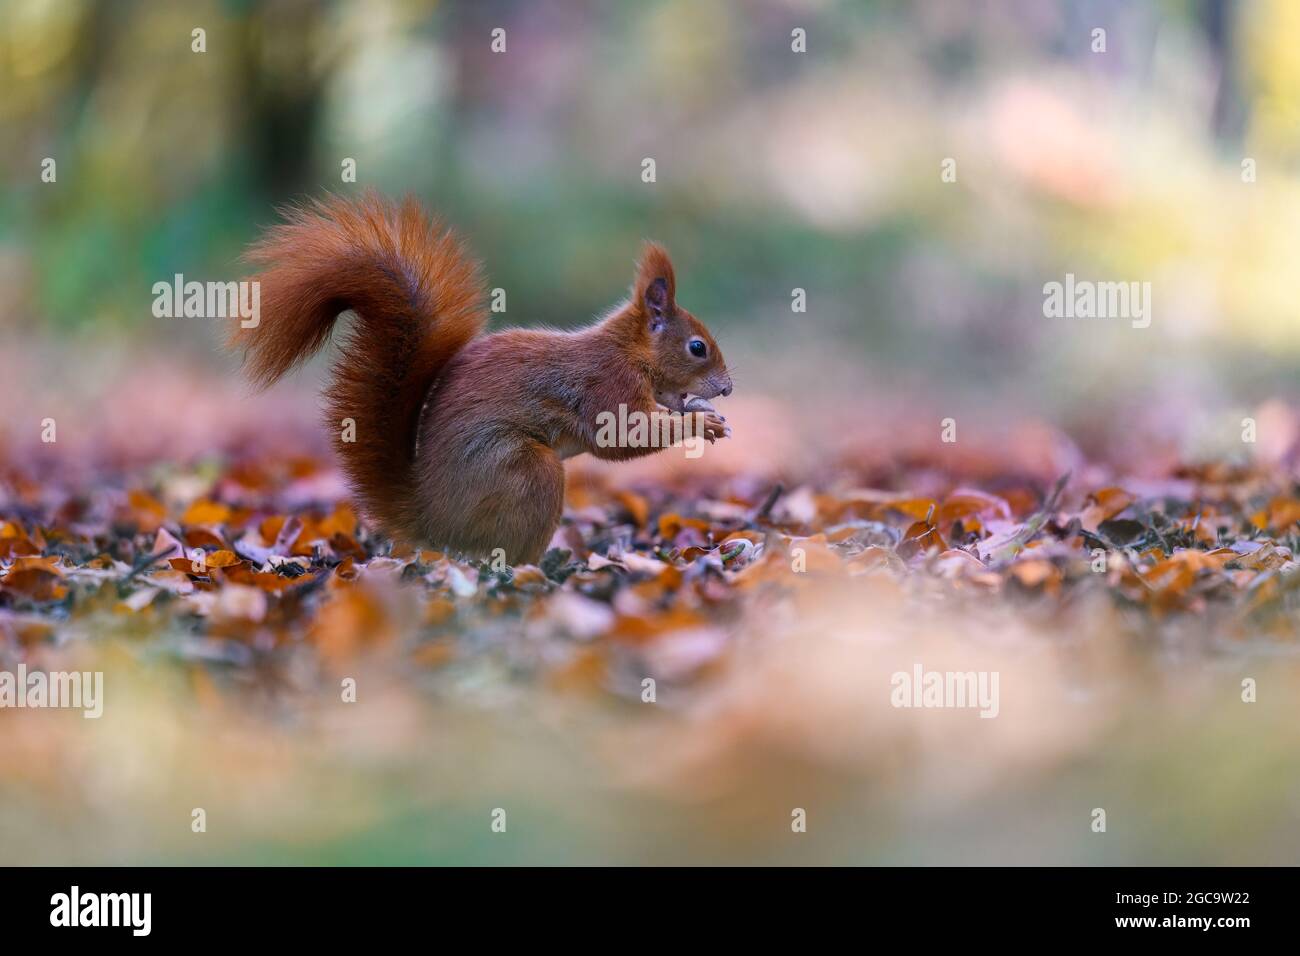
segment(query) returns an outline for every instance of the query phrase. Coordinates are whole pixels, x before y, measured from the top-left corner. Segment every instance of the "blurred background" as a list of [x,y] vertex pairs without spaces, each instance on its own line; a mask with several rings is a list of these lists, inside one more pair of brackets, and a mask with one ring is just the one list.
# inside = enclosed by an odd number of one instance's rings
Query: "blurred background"
[[[1260,418],[1260,454],[1290,462],[1300,348],[1294,275],[1300,238],[1300,5],[1289,0],[878,2],[796,0],[451,2],[275,0],[1,0],[0,26],[0,455],[29,478],[112,465],[150,470],[237,451],[325,448],[315,409],[320,367],[250,400],[211,320],[154,318],[152,284],[172,278],[225,281],[244,275],[238,256],[283,203],[327,192],[415,193],[462,232],[508,300],[494,324],[580,325],[624,295],[641,238],[664,241],[676,259],[680,300],[713,328],[735,370],[733,466],[799,479],[826,473],[831,450],[887,486],[893,461],[935,444],[941,417],[959,416],[962,438],[1044,482],[1085,460],[1113,475],[1164,475],[1181,461],[1242,457],[1241,417]],[[761,622],[805,643],[762,651],[705,699],[712,722],[693,723],[682,702],[652,727],[581,696],[564,702],[502,681],[510,663],[473,667],[437,692],[399,678],[359,725],[300,707],[268,724],[184,678],[171,687],[132,654],[110,662],[135,690],[91,730],[30,716],[4,743],[3,861],[465,861],[1294,862],[1298,782],[1292,701],[1300,681],[1291,657],[1269,655],[1274,689],[1243,717],[1232,662],[1159,670],[1131,656],[1114,611],[1091,604],[1037,620],[996,608],[971,628],[1004,637],[996,664],[1034,690],[995,722],[910,724],[861,689],[911,660],[913,640],[964,668],[991,660],[950,621],[921,622],[897,593],[808,595],[802,617]],[[1042,287],[1069,272],[1084,280],[1151,282],[1153,322],[1045,318]],[[503,849],[485,829],[486,809],[514,795],[523,836]],[[200,845],[189,838],[189,807],[207,801],[225,835]],[[1117,840],[1089,842],[1087,812],[1100,804],[1120,810]],[[816,799],[810,840],[790,844],[789,807]],[[58,446],[39,443],[44,417],[59,419]]]
[[[640,238],[662,239],[677,258],[684,303],[716,326],[749,394],[861,388],[904,407],[1028,410],[1071,426],[1082,440],[1115,418],[1210,445],[1231,415],[1292,387],[1300,339],[1291,270],[1300,242],[1300,69],[1294,56],[1300,13],[1291,2],[983,2],[975,4],[758,0],[751,2],[336,2],[7,0],[0,46],[0,121],[7,146],[0,160],[0,331],[38,356],[7,350],[10,376],[66,387],[59,357],[79,349],[106,364],[123,352],[137,366],[172,352],[216,366],[218,333],[199,320],[153,319],[151,284],[163,278],[237,278],[241,250],[286,202],[327,191],[414,192],[463,231],[508,299],[498,324],[581,324],[623,293]],[[1044,319],[1042,286],[1070,272],[1082,279],[1152,282],[1154,323],[1141,331],[1120,320]],[[57,160],[57,183],[41,182],[45,158]],[[807,312],[792,312],[792,289],[806,290]],[[193,29],[205,30],[206,53],[192,52]],[[640,178],[645,157],[656,160],[656,182]],[[506,52],[490,49],[496,28],[505,30]],[[356,184],[341,180],[347,159],[356,161]],[[941,179],[944,160],[954,160],[955,182]]]

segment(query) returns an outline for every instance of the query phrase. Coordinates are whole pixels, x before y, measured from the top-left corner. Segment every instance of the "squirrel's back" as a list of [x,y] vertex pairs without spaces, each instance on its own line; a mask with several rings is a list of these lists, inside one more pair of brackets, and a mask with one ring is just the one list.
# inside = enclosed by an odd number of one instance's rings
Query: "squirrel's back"
[[328,426],[353,491],[368,516],[390,536],[419,538],[421,526],[413,479],[413,462],[420,414],[431,387],[452,357],[483,330],[487,320],[480,268],[452,232],[426,216],[414,198],[395,204],[369,192],[357,201],[335,197],[291,209],[282,224],[271,227],[246,256],[263,269],[253,280],[260,283],[261,321],[257,327],[237,330],[231,345],[245,352],[247,373],[257,385],[267,386],[322,347],[342,311],[353,310],[358,320],[344,339],[326,396]]

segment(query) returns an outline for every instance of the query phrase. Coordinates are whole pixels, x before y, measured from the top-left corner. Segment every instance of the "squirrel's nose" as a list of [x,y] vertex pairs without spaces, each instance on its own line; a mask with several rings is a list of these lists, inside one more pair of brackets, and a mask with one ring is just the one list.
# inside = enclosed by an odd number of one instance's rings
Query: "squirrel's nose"
[[732,391],[732,387],[733,386],[729,385],[721,390],[721,395],[725,397],[730,395]]

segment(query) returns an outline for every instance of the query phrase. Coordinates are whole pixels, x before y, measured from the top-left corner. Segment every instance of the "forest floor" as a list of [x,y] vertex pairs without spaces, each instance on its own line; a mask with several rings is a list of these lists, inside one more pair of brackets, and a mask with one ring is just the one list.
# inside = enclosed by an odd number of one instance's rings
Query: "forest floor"
[[[1288,862],[1297,850],[1297,643],[1299,495],[1288,459],[1164,465],[1157,475],[1087,462],[1061,433],[1033,424],[1014,441],[945,446],[940,440],[848,443],[792,466],[766,406],[740,403],[729,414],[738,438],[764,422],[763,440],[691,461],[678,448],[632,467],[571,463],[564,523],[540,566],[503,567],[394,543],[370,534],[319,443],[232,439],[215,454],[186,455],[195,424],[221,415],[193,408],[185,436],[148,433],[157,446],[123,457],[113,443],[143,439],[96,432],[96,450],[71,465],[66,446],[10,451],[0,466],[0,669],[104,672],[103,717],[29,709],[0,712],[2,862],[284,861],[377,862],[707,861],[962,862]],[[926,695],[930,675],[972,675],[971,701]],[[494,841],[498,814],[514,839]],[[290,418],[272,430],[310,434]]]

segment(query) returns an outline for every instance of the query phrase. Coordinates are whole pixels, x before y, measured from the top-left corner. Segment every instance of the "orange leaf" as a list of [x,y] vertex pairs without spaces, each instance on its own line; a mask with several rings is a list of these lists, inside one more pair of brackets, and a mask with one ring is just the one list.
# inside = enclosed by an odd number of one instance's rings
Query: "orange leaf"
[[658,529],[660,536],[670,539],[674,538],[684,528],[694,528],[707,534],[711,528],[708,522],[697,519],[685,518],[678,514],[669,512],[660,516],[658,523]]
[[144,491],[138,490],[133,490],[128,493],[128,501],[134,518],[141,529],[145,531],[153,531],[158,529],[166,515],[166,510],[162,503]]
[[208,566],[218,568],[226,568],[240,563],[241,559],[232,551],[222,549],[206,555],[205,561]]
[[1035,588],[1044,585],[1053,590],[1060,582],[1062,575],[1060,570],[1050,560],[1039,558],[1032,558],[1016,562],[1010,569],[1010,574],[1026,587]]
[[350,538],[355,535],[357,527],[357,518],[352,508],[347,502],[339,504],[331,514],[317,523],[317,531],[320,537],[328,539],[339,533]]
[[5,536],[0,538],[0,559],[9,559],[19,556],[39,555],[40,550],[32,541],[25,536]]
[[67,594],[67,588],[56,583],[57,578],[37,572],[12,572],[1,582],[4,587],[24,594],[38,601],[60,600]]
[[15,571],[40,571],[62,577],[65,571],[59,566],[57,556],[40,557],[36,556],[20,556],[15,559],[10,571],[11,575]]
[[1271,529],[1277,532],[1285,532],[1300,519],[1300,500],[1284,497],[1277,497],[1272,500],[1268,506],[1265,524],[1261,525],[1261,529]]
[[943,552],[949,547],[935,526],[928,524],[922,520],[914,523],[909,527],[895,550],[901,558],[909,558],[920,552],[926,552],[936,549]]
[[191,527],[184,531],[185,544],[191,548],[205,548],[221,549],[227,546],[221,537],[204,527]]
[[66,595],[67,589],[58,583],[64,572],[57,564],[57,557],[17,557],[13,565],[0,583],[6,589],[21,593],[38,601],[59,600]]
[[223,524],[229,520],[232,510],[226,505],[204,499],[199,499],[192,503],[186,510],[181,519],[181,524],[186,525]]
[[259,532],[262,538],[268,545],[276,541],[281,531],[287,520],[287,516],[271,516],[262,520],[259,525]]
[[330,540],[330,546],[336,554],[343,555],[364,562],[367,556],[365,551],[352,535],[340,532],[333,535]]
[[921,523],[931,515],[931,510],[937,508],[937,504],[933,499],[925,498],[908,498],[891,501],[885,505],[885,509],[896,511]]
[[972,516],[986,515],[993,518],[1009,521],[1012,517],[1010,505],[1001,497],[970,489],[957,489],[945,499],[934,520],[935,526],[949,529],[954,522]]

